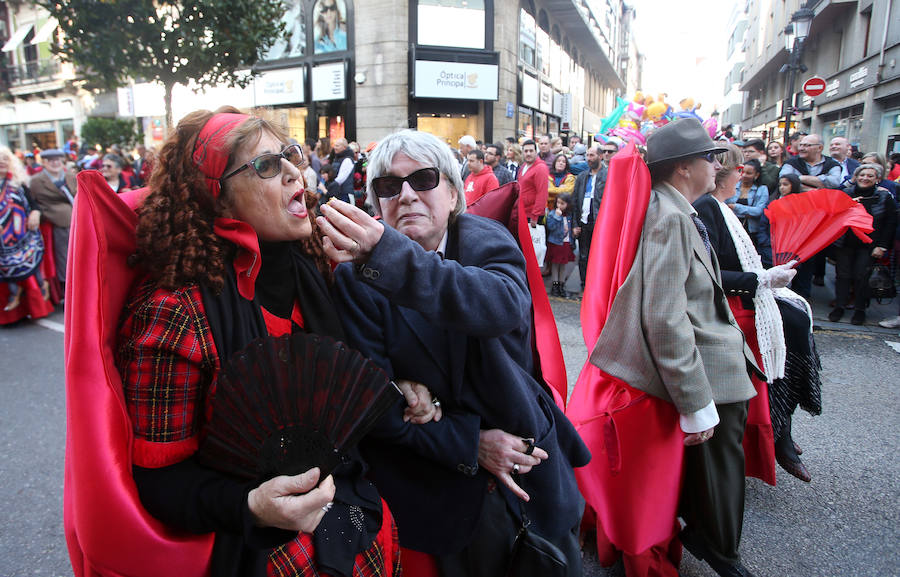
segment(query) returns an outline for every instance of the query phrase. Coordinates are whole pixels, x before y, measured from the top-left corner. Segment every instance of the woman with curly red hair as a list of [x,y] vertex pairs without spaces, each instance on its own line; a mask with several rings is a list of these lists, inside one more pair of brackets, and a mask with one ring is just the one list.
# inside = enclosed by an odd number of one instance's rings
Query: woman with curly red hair
[[150,192],[138,210],[137,249],[128,262],[147,276],[130,291],[119,331],[115,361],[124,385],[125,402],[133,428],[133,474],[142,506],[167,527],[193,534],[215,533],[211,559],[211,575],[389,576],[399,569],[396,529],[374,486],[363,478],[362,460],[352,457],[322,481],[317,468],[292,477],[282,476],[256,483],[244,483],[202,465],[196,460],[201,428],[208,417],[219,369],[235,354],[256,338],[302,331],[343,339],[344,333],[329,293],[331,270],[318,242],[301,171],[302,153],[277,126],[229,107],[216,112],[196,111],[183,119],[162,149],[150,180]]

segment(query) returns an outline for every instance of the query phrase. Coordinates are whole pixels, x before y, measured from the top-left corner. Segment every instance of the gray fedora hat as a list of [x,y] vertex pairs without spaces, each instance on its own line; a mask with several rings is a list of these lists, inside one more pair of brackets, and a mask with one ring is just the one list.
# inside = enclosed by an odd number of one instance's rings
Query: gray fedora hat
[[691,118],[680,118],[653,131],[647,139],[647,164],[652,165],[667,161],[680,159],[703,154],[709,152],[719,153],[724,152],[728,149],[720,146],[715,143],[697,119]]

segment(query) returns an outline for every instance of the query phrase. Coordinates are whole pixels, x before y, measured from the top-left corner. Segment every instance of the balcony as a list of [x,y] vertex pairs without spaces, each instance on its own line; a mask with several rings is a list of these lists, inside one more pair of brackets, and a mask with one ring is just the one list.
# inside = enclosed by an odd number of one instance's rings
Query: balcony
[[2,69],[2,79],[8,86],[13,87],[25,84],[32,84],[54,80],[60,74],[61,70],[60,62],[57,59],[34,60],[15,66],[7,66]]
[[52,58],[48,59],[28,61],[22,64],[0,68],[0,85],[3,85],[11,96],[23,96],[36,93],[55,91],[63,89],[67,82],[74,79],[74,70],[71,65],[62,63],[57,59]]

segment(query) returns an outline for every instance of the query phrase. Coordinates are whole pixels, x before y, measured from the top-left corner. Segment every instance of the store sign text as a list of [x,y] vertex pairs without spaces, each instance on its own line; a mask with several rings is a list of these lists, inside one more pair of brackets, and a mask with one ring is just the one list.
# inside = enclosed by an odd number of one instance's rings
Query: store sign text
[[496,65],[416,60],[415,65],[415,97],[420,98],[434,98],[484,100],[498,100],[498,69]]

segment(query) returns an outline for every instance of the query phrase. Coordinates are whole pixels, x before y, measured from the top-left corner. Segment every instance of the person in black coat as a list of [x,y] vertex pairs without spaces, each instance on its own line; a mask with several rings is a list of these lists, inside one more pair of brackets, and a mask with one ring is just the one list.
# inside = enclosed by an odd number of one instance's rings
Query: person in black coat
[[396,517],[402,546],[434,556],[442,575],[487,576],[505,575],[523,508],[531,522],[530,529],[557,545],[568,556],[568,576],[581,575],[578,529],[584,503],[578,491],[573,468],[586,464],[591,456],[576,431],[535,376],[531,339],[531,303],[522,252],[507,230],[494,221],[463,213],[465,205],[459,173],[446,145],[427,133],[404,131],[386,137],[373,151],[369,166],[369,193],[384,221],[379,222],[349,205],[336,202],[322,208],[323,247],[333,260],[344,262],[336,271],[337,296],[350,343],[383,367],[390,376],[425,384],[442,405],[443,419],[415,427],[403,421],[400,404],[387,415],[363,447],[374,481]]
[[849,231],[835,243],[835,259],[836,279],[835,284],[836,306],[829,314],[829,321],[837,322],[842,318],[845,306],[849,304],[850,289],[851,283],[854,290],[854,313],[851,319],[851,324],[860,325],[865,323],[869,292],[868,281],[868,272],[874,261],[882,258],[888,249],[892,247],[897,223],[897,205],[889,191],[877,185],[880,179],[879,165],[873,164],[862,164],[854,171],[853,178],[855,184],[847,190],[847,194],[862,205],[873,218],[874,231],[870,235],[872,243],[865,243]]

